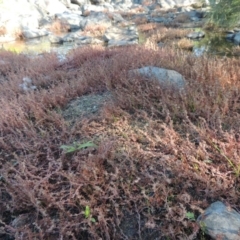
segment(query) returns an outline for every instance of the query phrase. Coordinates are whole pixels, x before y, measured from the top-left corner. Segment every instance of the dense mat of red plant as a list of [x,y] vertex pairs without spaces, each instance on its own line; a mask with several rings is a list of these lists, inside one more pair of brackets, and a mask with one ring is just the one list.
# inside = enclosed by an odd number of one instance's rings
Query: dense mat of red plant
[[[196,218],[208,205],[217,200],[221,200],[239,208],[240,141],[239,122],[240,104],[240,60],[203,57],[197,59],[192,55],[165,48],[159,49],[153,46],[130,46],[132,47],[106,49],[99,47],[89,47],[76,49],[70,53],[65,63],[59,63],[55,54],[47,54],[33,58],[2,51],[0,55],[0,107],[0,239],[110,239],[209,239],[193,220],[187,218],[187,213],[193,213]],[[149,65],[176,70],[184,76],[188,84],[185,92],[179,93],[169,88],[163,88],[154,80],[150,80],[128,74],[129,70]],[[69,103],[78,97],[91,94],[102,94],[107,92],[112,94],[97,113],[83,118],[76,118],[73,125],[63,117],[63,113]],[[26,75],[31,78],[38,90],[24,93],[19,86]],[[64,145],[71,146],[75,142],[82,144],[90,141],[96,145],[67,153],[60,147]]]

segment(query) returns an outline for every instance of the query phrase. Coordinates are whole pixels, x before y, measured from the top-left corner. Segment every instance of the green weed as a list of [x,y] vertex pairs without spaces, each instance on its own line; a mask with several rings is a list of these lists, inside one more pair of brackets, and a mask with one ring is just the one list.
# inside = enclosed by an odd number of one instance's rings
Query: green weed
[[71,145],[61,145],[60,148],[63,149],[64,152],[67,153],[72,153],[77,151],[83,149],[90,147],[96,147],[98,146],[91,141],[89,141],[85,143],[79,143],[75,142]]
[[96,219],[92,217],[91,218],[91,213],[90,208],[91,207],[87,206],[85,208],[84,214],[85,218],[90,219],[91,222],[95,223],[96,221]]

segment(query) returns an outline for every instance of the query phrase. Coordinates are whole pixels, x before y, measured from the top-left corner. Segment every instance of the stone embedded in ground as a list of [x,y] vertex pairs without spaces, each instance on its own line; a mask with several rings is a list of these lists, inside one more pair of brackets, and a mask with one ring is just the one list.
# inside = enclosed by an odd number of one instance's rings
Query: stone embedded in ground
[[130,74],[138,74],[145,77],[157,79],[160,84],[164,86],[172,86],[180,90],[180,89],[184,89],[185,85],[186,87],[186,82],[183,76],[179,73],[173,70],[170,70],[162,68],[151,66],[147,66],[139,69],[135,69],[130,71]]
[[218,201],[213,203],[205,210],[203,214],[202,214],[198,217],[197,221],[202,230],[212,237],[213,239],[234,240],[239,240],[240,238],[240,214],[229,206],[224,205],[222,202]]
[[202,38],[205,36],[205,33],[200,31],[198,32],[193,32],[188,34],[187,37],[191,39],[195,39]]

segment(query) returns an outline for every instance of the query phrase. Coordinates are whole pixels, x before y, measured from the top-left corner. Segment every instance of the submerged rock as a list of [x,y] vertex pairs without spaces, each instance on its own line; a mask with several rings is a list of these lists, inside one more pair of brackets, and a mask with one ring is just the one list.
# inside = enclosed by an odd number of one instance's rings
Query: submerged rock
[[204,213],[199,216],[197,220],[198,223],[202,229],[203,230],[214,239],[233,240],[239,240],[240,238],[240,214],[229,206],[224,205],[222,202],[218,201],[213,203],[204,211]]

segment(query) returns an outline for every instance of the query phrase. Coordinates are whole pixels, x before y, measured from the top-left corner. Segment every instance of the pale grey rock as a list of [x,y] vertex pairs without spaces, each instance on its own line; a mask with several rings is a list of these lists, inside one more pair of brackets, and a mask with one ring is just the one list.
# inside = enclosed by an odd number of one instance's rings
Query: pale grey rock
[[151,66],[147,66],[139,69],[135,69],[130,71],[130,74],[137,74],[148,78],[152,78],[158,80],[158,81],[161,85],[166,87],[169,86],[173,87],[179,90],[184,89],[184,88],[186,85],[186,81],[183,76],[179,73],[173,70],[170,70],[162,68]]
[[105,42],[108,42],[108,46],[120,46],[134,44],[138,44],[138,38],[139,40],[138,33],[136,27],[132,26],[131,27],[121,28],[114,27],[107,30],[104,35],[103,38]]
[[240,238],[240,214],[232,208],[230,206],[226,206],[226,205],[219,201],[213,203],[198,217],[197,221],[200,226],[202,229],[204,231],[214,239],[233,240],[239,240]]
[[64,4],[67,8],[70,8],[71,2],[71,0],[59,0],[60,2]]
[[73,32],[66,35],[62,38],[63,42],[74,42],[76,40],[84,38],[85,36],[82,35],[82,31],[76,31],[78,32]]
[[23,82],[22,84],[19,84],[19,86],[24,92],[28,92],[32,90],[36,90],[37,88],[36,86],[32,84],[32,79],[29,77],[27,76],[22,78]]
[[86,4],[82,6],[82,11],[84,16],[88,16],[90,13],[91,12],[102,12],[106,9],[102,6],[94,5],[90,4]]
[[112,47],[121,46],[131,45],[138,44],[138,40],[134,39],[136,40],[119,40],[111,39],[113,40],[109,40],[108,43],[108,47]]
[[23,38],[25,39],[38,38],[44,36],[46,36],[50,33],[46,30],[42,29],[24,29],[22,32]]
[[32,83],[32,79],[31,78],[27,76],[28,77],[23,77],[23,79],[22,79],[24,83],[29,84],[31,85]]
[[111,20],[105,13],[101,12],[91,12],[89,16],[85,17],[80,23],[83,30],[84,29],[94,27],[100,26],[101,27],[105,27],[107,28],[111,26],[112,25]]
[[236,32],[233,30],[228,30],[224,33],[230,34],[234,34]]
[[122,16],[121,14],[117,13],[112,13],[112,18],[114,23],[120,23],[125,21],[125,20]]
[[21,33],[23,29],[32,28],[36,29],[39,27],[39,23],[37,19],[35,17],[31,16],[28,16],[25,15],[21,16],[17,16],[10,19],[6,21],[5,20],[4,26],[7,31],[8,36],[9,35],[16,36],[17,34],[21,34]]
[[44,13],[44,15],[48,14],[52,16],[53,16],[58,13],[62,13],[66,11],[69,11],[67,7],[68,7],[69,1],[70,0],[36,0],[34,1],[33,1],[35,6],[37,6],[37,7],[40,11]]
[[235,27],[234,30],[234,32],[240,32],[240,28],[239,27]]
[[70,10],[75,11],[81,11],[81,9],[79,5],[75,4],[73,4],[71,3],[69,7]]
[[74,13],[64,12],[65,13],[57,14],[56,15],[56,19],[57,19],[64,22],[65,23],[69,25],[71,29],[76,29],[80,28],[82,24],[81,23],[84,19],[84,17],[83,17],[78,14]]
[[190,5],[195,3],[199,1],[197,0],[157,0],[157,3],[160,4],[161,7],[166,9],[171,8],[178,6],[190,6]]
[[184,13],[188,13],[194,10],[193,7],[189,6],[184,6],[177,8],[178,12]]
[[88,0],[71,0],[71,2],[80,6],[82,6],[86,4],[89,4],[91,2]]
[[54,16],[56,14],[67,12],[69,11],[65,5],[62,3],[58,1],[60,0],[50,0],[52,1],[48,1],[48,3],[46,7],[46,10],[48,14]]
[[115,12],[114,6],[110,3],[109,2],[105,2],[105,3],[101,5],[107,10],[105,11],[111,12]]
[[205,36],[205,33],[201,31],[197,31],[199,32],[193,32],[188,34],[187,37],[191,39],[195,39],[202,38]]

